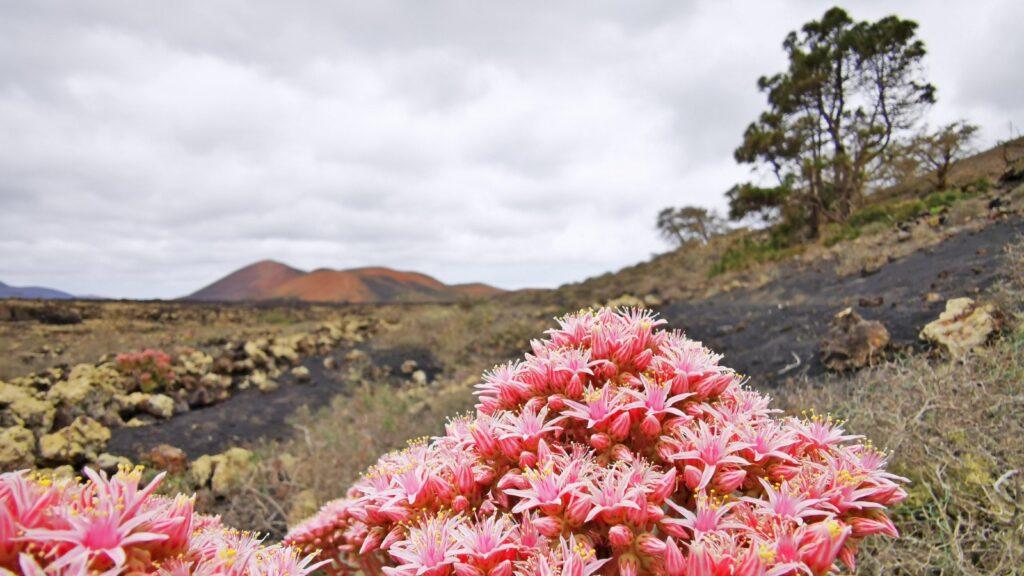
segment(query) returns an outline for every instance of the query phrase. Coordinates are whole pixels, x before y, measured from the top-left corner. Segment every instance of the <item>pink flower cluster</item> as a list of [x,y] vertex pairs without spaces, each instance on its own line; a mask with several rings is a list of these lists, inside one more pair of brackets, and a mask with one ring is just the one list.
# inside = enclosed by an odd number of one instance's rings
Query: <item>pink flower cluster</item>
[[198,575],[219,576],[306,576],[317,568],[313,558],[301,556],[296,549],[282,545],[264,546],[255,535],[228,529],[218,519],[193,513],[193,499],[186,497],[167,498],[153,494],[161,478],[140,487],[140,469],[124,469],[111,477],[86,469],[88,480],[84,483],[68,479],[56,479],[25,471],[0,475],[0,574],[22,574],[28,576],[69,576],[133,574],[172,576]]
[[740,376],[718,363],[720,357],[678,333],[658,329],[663,322],[647,311],[602,309],[569,315],[542,340],[534,341],[526,360],[494,368],[478,387],[477,414],[449,421],[446,435],[384,456],[347,493],[292,530],[286,542],[332,563],[323,568],[331,573],[400,576],[588,576],[593,573],[673,576],[826,574],[838,571],[841,563],[852,571],[859,542],[872,534],[898,535],[885,510],[903,499],[902,479],[885,471],[886,457],[827,418],[779,418],[764,395],[744,387]]
[[131,379],[135,386],[145,391],[164,388],[175,380],[175,373],[171,367],[172,359],[167,353],[157,350],[147,349],[140,352],[127,353],[118,355],[115,360],[116,365],[119,371]]

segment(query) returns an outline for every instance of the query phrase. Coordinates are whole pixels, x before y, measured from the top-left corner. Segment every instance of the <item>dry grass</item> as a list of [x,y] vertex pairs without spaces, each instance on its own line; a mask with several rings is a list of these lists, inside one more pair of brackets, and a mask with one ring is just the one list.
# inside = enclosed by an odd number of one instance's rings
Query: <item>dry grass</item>
[[[447,418],[470,410],[474,401],[469,383],[434,383],[428,387],[398,388],[379,382],[367,382],[350,396],[337,397],[330,406],[316,412],[300,412],[294,420],[295,438],[287,443],[265,445],[257,449],[257,472],[251,477],[238,496],[218,501],[208,493],[199,494],[199,507],[208,512],[221,514],[230,525],[241,526],[280,538],[289,525],[313,513],[325,502],[342,496],[354,480],[383,453],[405,446],[408,440],[442,433]],[[171,482],[165,489],[175,491],[182,487]]]
[[875,541],[864,555],[859,574],[1024,574],[1024,440],[1024,333],[1016,333],[964,362],[932,362],[924,358],[905,359],[860,373],[853,379],[830,378],[820,382],[807,382],[784,390],[779,399],[783,408],[794,410],[811,408],[847,419],[847,429],[869,436],[877,445],[893,449],[892,471],[910,478],[909,499],[895,510],[895,521],[903,536],[895,541]]
[[911,479],[908,500],[895,510],[894,519],[902,535],[897,541],[875,541],[863,558],[860,574],[1024,574],[1024,326],[1018,321],[1024,300],[1024,242],[1009,246],[1003,282],[989,294],[1012,319],[1003,336],[990,347],[960,361],[938,360],[922,356],[901,359],[859,373],[853,378],[828,377],[819,381],[806,381],[782,390],[778,399],[782,408],[794,411],[810,408],[846,419],[848,430],[866,435],[878,445],[893,450],[892,470]]

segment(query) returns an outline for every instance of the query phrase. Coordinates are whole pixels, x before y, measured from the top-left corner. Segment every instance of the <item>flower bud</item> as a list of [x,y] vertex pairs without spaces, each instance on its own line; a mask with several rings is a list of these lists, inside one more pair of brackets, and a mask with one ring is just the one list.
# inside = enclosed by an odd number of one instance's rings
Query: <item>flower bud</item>
[[578,398],[582,396],[584,388],[583,380],[579,374],[574,374],[570,379],[565,388],[565,393],[568,398]]
[[686,527],[677,520],[669,518],[665,518],[657,524],[659,529],[670,536],[680,540],[686,541],[690,539],[690,532]]
[[581,525],[586,522],[586,518],[593,506],[589,498],[582,496],[575,496],[572,500],[566,510],[566,517],[572,525]]
[[610,545],[614,548],[620,549],[628,546],[632,543],[633,537],[632,531],[625,525],[620,524],[610,528],[608,536]]
[[538,532],[547,537],[551,538],[559,534],[562,529],[562,524],[560,520],[554,517],[546,516],[533,519],[531,522]]
[[470,503],[468,499],[462,495],[458,495],[452,502],[452,508],[457,512],[463,512],[470,507]]
[[898,531],[889,518],[883,515],[878,518],[854,517],[849,519],[848,521],[852,529],[852,535],[855,537],[862,537],[874,534],[883,534],[894,538],[898,537]]
[[661,520],[665,515],[665,513],[661,506],[651,503],[649,503],[646,508],[647,514],[647,521],[652,522],[657,522]]
[[607,434],[601,433],[595,433],[590,436],[589,441],[592,447],[598,450],[605,450],[611,446],[611,438]]
[[526,479],[518,471],[509,471],[498,481],[497,486],[498,489],[503,491],[511,488],[522,489],[528,487],[529,485]]
[[640,424],[640,428],[643,433],[648,436],[654,437],[660,434],[661,430],[661,424],[657,417],[652,414],[649,414],[644,417]]
[[391,529],[378,546],[382,550],[387,550],[395,543],[405,538],[405,528],[402,526],[396,526]]
[[637,536],[637,549],[648,556],[656,557],[656,556],[660,557],[665,550],[667,544],[650,533],[645,533]]
[[746,471],[741,469],[718,471],[714,486],[717,491],[721,493],[730,493],[738,489],[743,483],[746,477]]
[[628,412],[623,412],[614,418],[609,429],[609,433],[611,437],[617,440],[624,440],[629,434],[631,423],[631,419]]
[[636,557],[631,554],[623,554],[619,559],[618,564],[619,572],[619,576],[637,576],[639,571],[639,564]]
[[508,560],[504,560],[496,565],[489,571],[488,576],[512,576],[512,563]]
[[682,553],[671,536],[666,540],[663,558],[663,563],[667,576],[682,576],[685,568],[684,558]]
[[368,532],[360,548],[359,553],[362,554],[378,549],[385,535],[383,529],[379,528],[374,528]]
[[634,461],[634,456],[628,447],[622,444],[616,444],[611,451],[612,456],[615,460],[623,462],[630,463]]
[[547,405],[550,410],[554,412],[559,412],[565,408],[565,398],[561,395],[555,394],[548,397]]
[[683,472],[683,479],[685,484],[691,491],[696,490],[701,483],[702,479],[702,471],[691,465],[686,465]]
[[521,468],[535,468],[538,460],[536,453],[528,451],[525,451],[520,454],[519,459],[519,464]]
[[650,364],[653,357],[653,351],[649,348],[642,350],[634,359],[633,363],[638,371],[645,371]]

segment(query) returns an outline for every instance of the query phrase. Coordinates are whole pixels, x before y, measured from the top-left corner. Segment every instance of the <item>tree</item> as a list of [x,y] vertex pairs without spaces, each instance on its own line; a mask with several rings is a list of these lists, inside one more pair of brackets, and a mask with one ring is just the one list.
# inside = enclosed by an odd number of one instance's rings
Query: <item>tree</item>
[[687,206],[679,208],[668,207],[660,211],[657,217],[656,226],[664,238],[675,243],[680,246],[690,241],[696,240],[706,244],[714,236],[722,233],[727,229],[724,219],[715,212],[702,207]]
[[917,23],[890,15],[875,22],[855,22],[843,9],[831,8],[819,21],[812,21],[787,36],[783,44],[790,65],[786,71],[758,80],[758,88],[767,95],[768,109],[745,130],[743,141],[734,154],[736,160],[767,171],[776,180],[773,186],[742,184],[730,191],[730,215],[736,219],[764,209],[767,201],[780,218],[794,218],[810,237],[816,237],[823,221],[844,221],[861,201],[866,185],[879,176],[887,148],[912,128],[924,110],[934,102],[935,87],[924,81],[921,63],[926,52],[923,42],[915,37]]
[[913,139],[908,147],[908,153],[917,163],[919,167],[934,173],[935,182],[938,189],[942,190],[947,188],[949,172],[954,162],[962,158],[971,151],[971,145],[979,128],[962,120],[944,126],[933,132],[923,131]]

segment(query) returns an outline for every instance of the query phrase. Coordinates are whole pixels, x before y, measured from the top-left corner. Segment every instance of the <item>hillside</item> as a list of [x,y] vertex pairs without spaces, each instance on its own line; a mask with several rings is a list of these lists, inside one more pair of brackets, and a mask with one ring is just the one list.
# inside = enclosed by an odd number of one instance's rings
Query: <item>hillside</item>
[[73,295],[62,291],[43,287],[14,287],[0,282],[0,298],[44,299],[74,299]]
[[188,296],[185,300],[206,301],[294,300],[307,302],[354,303],[436,302],[452,301],[462,297],[483,297],[499,293],[499,289],[481,283],[454,285],[447,285],[432,277],[421,273],[395,270],[384,267],[367,267],[344,270],[318,269],[307,273],[278,262],[265,260],[240,269]]
[[186,297],[187,300],[208,301],[236,301],[257,300],[267,298],[273,289],[290,280],[303,276],[304,272],[286,265],[282,263],[270,260],[263,260],[237,270]]

